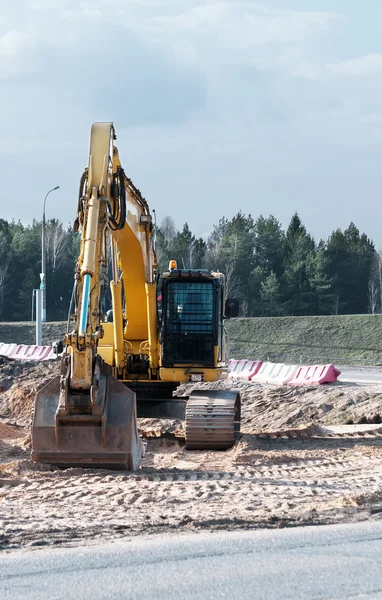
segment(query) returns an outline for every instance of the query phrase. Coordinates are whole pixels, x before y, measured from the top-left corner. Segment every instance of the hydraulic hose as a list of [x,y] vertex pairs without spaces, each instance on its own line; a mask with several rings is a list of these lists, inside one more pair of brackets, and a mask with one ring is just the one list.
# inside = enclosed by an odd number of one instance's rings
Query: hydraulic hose
[[123,229],[126,222],[126,199],[125,176],[124,169],[120,166],[118,166],[117,171],[114,175],[113,186],[113,198],[114,202],[112,208],[108,204],[110,227],[114,231]]

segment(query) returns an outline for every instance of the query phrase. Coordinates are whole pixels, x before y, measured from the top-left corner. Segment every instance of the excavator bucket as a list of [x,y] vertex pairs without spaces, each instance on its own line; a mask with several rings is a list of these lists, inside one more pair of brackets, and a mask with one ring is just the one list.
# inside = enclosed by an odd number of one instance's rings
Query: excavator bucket
[[[134,471],[138,469],[143,455],[143,444],[138,434],[137,425],[135,393],[130,390],[122,383],[110,375],[100,383],[105,386],[104,401],[100,410],[87,411],[91,414],[66,414],[60,405],[60,396],[62,392],[62,377],[56,376],[36,394],[32,430],[32,461],[46,463],[69,467],[76,466],[106,468]],[[76,401],[91,407],[88,394],[81,397],[76,397]]]

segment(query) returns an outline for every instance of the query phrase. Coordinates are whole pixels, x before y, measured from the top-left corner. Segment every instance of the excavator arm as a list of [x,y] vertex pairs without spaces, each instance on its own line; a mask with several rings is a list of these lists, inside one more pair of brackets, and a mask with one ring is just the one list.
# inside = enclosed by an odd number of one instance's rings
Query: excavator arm
[[[96,123],[92,126],[88,167],[81,181],[81,191],[75,227],[81,230],[80,252],[75,271],[75,296],[74,329],[65,336],[67,352],[62,360],[61,375],[50,382],[36,396],[34,420],[32,430],[32,458],[39,461],[62,464],[66,466],[83,465],[116,467],[134,470],[139,467],[143,446],[137,432],[135,394],[115,377],[124,367],[124,327],[129,327],[128,322],[124,323],[122,304],[123,277],[141,293],[137,301],[144,301],[142,312],[142,329],[139,334],[147,339],[150,361],[153,369],[157,368],[157,348],[155,319],[151,315],[154,325],[148,327],[155,297],[155,284],[153,278],[156,257],[151,244],[151,220],[147,204],[124,173],[114,144],[115,134],[113,123]],[[99,343],[104,334],[102,303],[103,288],[108,279],[109,247],[110,245],[113,276],[111,283],[113,314],[113,363],[106,363],[98,353]],[[132,272],[120,275],[121,252],[128,252],[134,257]],[[126,213],[126,194],[130,195]]]
[[[147,203],[130,179],[126,177],[120,162],[118,150],[114,143],[116,138],[113,123],[95,123],[92,128],[88,168],[82,180],[83,195],[80,197],[77,222],[81,228],[81,248],[76,271],[78,275],[77,297],[75,318],[76,330],[67,336],[66,343],[71,349],[72,362],[71,387],[81,389],[86,385],[90,388],[92,373],[91,365],[104,332],[100,307],[102,282],[108,279],[108,255],[110,246],[113,278],[110,283],[113,313],[113,324],[109,326],[113,333],[114,354],[112,364],[117,375],[121,375],[125,365],[125,346],[130,346],[133,354],[142,354],[143,347],[149,356],[150,368],[155,373],[158,367],[157,321],[156,310],[156,259],[152,239],[152,220]],[[124,290],[124,307],[121,299]]]
[[85,192],[84,197],[80,200],[77,221],[81,228],[81,238],[80,255],[77,262],[76,271],[76,293],[75,330],[67,335],[65,341],[70,350],[71,363],[70,376],[70,388],[74,390],[82,390],[91,388],[94,371],[94,361],[97,349],[98,341],[102,334],[100,307],[100,296],[102,276],[105,277],[108,260],[108,208],[110,204],[111,186],[110,152],[111,142],[114,136],[114,130],[111,123],[96,123],[92,128]]

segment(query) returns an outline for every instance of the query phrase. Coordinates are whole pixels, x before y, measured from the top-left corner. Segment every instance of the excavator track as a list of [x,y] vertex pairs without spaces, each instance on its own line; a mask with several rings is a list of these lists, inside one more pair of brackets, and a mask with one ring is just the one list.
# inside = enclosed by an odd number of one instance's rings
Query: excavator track
[[241,402],[240,393],[235,390],[195,390],[190,396],[186,407],[185,430],[185,445],[187,449],[217,449],[224,450],[233,446],[235,442],[240,438],[240,424]]

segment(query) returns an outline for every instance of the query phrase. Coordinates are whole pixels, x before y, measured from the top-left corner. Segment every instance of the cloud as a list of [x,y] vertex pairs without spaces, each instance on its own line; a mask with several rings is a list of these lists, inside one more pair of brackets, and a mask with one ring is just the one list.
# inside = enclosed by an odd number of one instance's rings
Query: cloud
[[281,49],[276,53],[271,54],[269,53],[253,59],[252,64],[257,70],[288,74],[294,77],[312,80],[317,80],[321,78],[322,71],[319,67],[309,60],[304,55],[303,49],[296,46],[294,47],[290,46]]
[[[293,76],[311,79],[317,79],[316,59],[312,60],[307,57],[306,49],[317,36],[327,33],[340,16],[330,12],[270,8],[270,3],[256,0],[208,0],[204,2],[188,0],[131,0],[125,3],[115,0],[102,0],[84,1],[64,0],[59,4],[54,0],[20,0],[21,4],[15,29],[14,8],[9,4],[4,11],[3,18],[4,22],[0,30],[0,54],[12,55],[12,69],[28,74],[38,60],[33,54],[36,49],[48,54],[60,48],[64,51],[77,50],[79,61],[86,42],[86,52],[93,53],[106,42],[115,47],[117,43],[116,35],[122,36],[118,41],[119,48],[131,47],[134,53],[133,43],[139,39],[146,52],[152,51],[157,59],[160,54],[166,62],[180,68],[192,67],[209,76],[214,72],[246,64],[264,70],[286,72]],[[136,51],[134,57],[138,65],[141,59]]]
[[372,53],[356,58],[330,64],[327,67],[330,72],[336,75],[347,76],[364,76],[382,73],[382,53]]
[[[245,2],[241,1],[229,2],[221,2],[215,1],[194,7],[182,14],[171,16],[156,17],[151,21],[155,24],[169,30],[184,33],[197,33],[199,37],[208,37],[211,44],[226,47],[245,48],[256,47],[266,44],[273,44],[282,45],[286,43],[295,43],[308,38],[312,32],[318,29],[328,29],[330,22],[337,18],[334,13],[306,11],[296,11],[281,9],[269,9],[264,2]],[[218,36],[213,39],[209,38],[212,31]]]
[[[17,180],[21,172],[28,183],[28,201],[21,195],[9,202],[6,187],[0,196],[6,219],[20,214],[31,220],[44,195],[46,182],[53,186],[59,183],[65,202],[50,205],[56,216],[72,219],[76,206],[77,180],[87,160],[89,128],[94,120],[114,120],[125,168],[160,215],[174,214],[179,225],[187,219],[197,233],[203,216],[203,232],[221,215],[231,216],[238,208],[256,214],[266,207],[280,218],[290,218],[290,206],[300,208],[305,221],[316,202],[317,212],[332,215],[323,226],[318,214],[316,237],[342,213],[349,217],[349,206],[362,207],[357,198],[356,185],[378,189],[378,167],[373,177],[365,177],[361,167],[370,170],[380,152],[382,133],[379,114],[382,103],[381,77],[366,77],[361,81],[348,75],[369,69],[370,74],[379,73],[379,54],[365,55],[371,49],[381,49],[378,30],[374,40],[360,36],[360,19],[368,20],[362,7],[348,9],[349,1],[311,0],[124,0],[21,0],[3,3],[0,18],[0,151],[7,180]],[[353,52],[362,59],[335,62]],[[338,199],[338,216],[332,214],[333,198]],[[325,184],[331,178],[337,182],[337,187]],[[347,17],[332,12],[333,5]]]
[[[76,110],[97,120],[114,118],[121,126],[160,122],[178,122],[187,118],[190,113],[203,107],[205,100],[205,87],[204,74],[193,66],[177,64],[133,31],[127,31],[127,25],[134,17],[134,4],[126,7],[125,3],[101,0],[79,3],[69,0],[59,4],[50,0],[30,0],[25,3],[20,19],[17,23],[18,30],[6,30],[12,15],[8,14],[3,27],[5,31],[0,37],[0,76],[5,85],[2,94],[1,104],[12,103],[14,107],[27,102],[29,111],[35,110],[37,120],[48,100],[56,109],[47,108],[44,119],[54,118],[54,113],[64,115]],[[28,103],[23,90],[28,87]],[[22,109],[21,122],[26,111]]]
[[382,113],[373,113],[365,115],[364,116],[360,118],[360,122],[363,123],[367,124],[378,125],[382,124]]
[[15,79],[22,69],[23,57],[27,52],[33,51],[35,44],[35,38],[32,32],[25,32],[12,29],[0,34],[0,79],[6,80],[11,78]]
[[31,43],[33,43],[34,39],[32,35],[28,34],[24,34],[18,31],[11,30],[0,36],[0,57],[4,60],[16,56],[21,52]]
[[172,59],[194,64],[206,71],[210,72],[212,68],[219,70],[233,68],[237,65],[249,64],[264,70],[277,70],[286,72],[298,77],[317,78],[316,68],[306,59],[306,48],[317,36],[327,33],[340,16],[335,13],[303,10],[296,11],[277,8],[269,8],[269,3],[254,1],[221,1],[211,0],[171,15],[155,16],[148,20],[131,22],[128,26],[149,40],[152,44],[170,54]]

